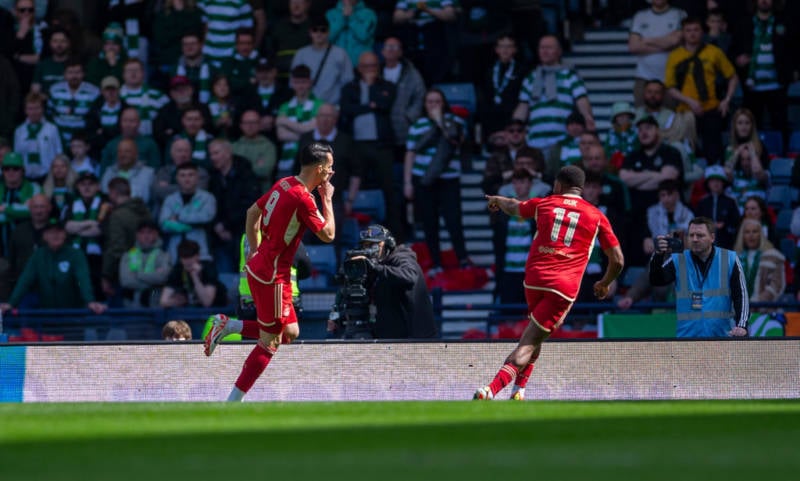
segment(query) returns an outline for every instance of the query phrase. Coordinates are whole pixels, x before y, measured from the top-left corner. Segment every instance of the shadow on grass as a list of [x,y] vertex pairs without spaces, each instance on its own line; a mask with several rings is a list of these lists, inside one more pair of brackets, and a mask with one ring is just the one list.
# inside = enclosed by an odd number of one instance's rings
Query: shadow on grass
[[479,479],[484,480],[505,479],[509,476],[532,476],[540,479],[595,481],[629,479],[654,480],[725,479],[729,481],[761,479],[796,479],[800,464],[795,445],[800,436],[800,417],[779,412],[731,415],[587,418],[583,419],[474,422],[469,424],[351,428],[331,427],[296,430],[261,428],[235,432],[219,429],[214,432],[187,435],[171,434],[37,442],[7,442],[0,446],[0,478],[4,481],[28,480],[127,481],[230,479],[339,480]]

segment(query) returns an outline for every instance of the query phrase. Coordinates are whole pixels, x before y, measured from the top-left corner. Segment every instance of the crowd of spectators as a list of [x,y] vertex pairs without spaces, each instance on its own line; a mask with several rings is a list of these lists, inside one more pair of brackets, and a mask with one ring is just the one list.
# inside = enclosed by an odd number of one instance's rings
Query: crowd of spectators
[[[611,108],[611,130],[600,132],[584,79],[561,58],[570,40],[536,0],[508,2],[469,0],[382,1],[374,0],[216,0],[100,1],[92,15],[61,7],[58,1],[6,0],[0,6],[0,155],[0,299],[12,306],[162,307],[223,305],[229,301],[219,275],[236,272],[246,208],[278,178],[296,172],[297,149],[315,140],[333,144],[336,161],[334,209],[342,227],[360,190],[380,190],[385,206],[386,224],[400,243],[415,240],[411,219],[421,226],[433,263],[429,276],[443,271],[438,227],[443,219],[460,267],[472,267],[465,240],[460,198],[462,174],[477,151],[487,156],[482,190],[524,199],[548,194],[553,175],[562,165],[579,164],[587,170],[586,198],[609,214],[630,265],[645,266],[657,235],[681,233],[694,214],[710,216],[717,224],[719,244],[732,248],[738,235],[743,259],[779,259],[774,253],[753,257],[755,251],[781,245],[782,235],[771,222],[769,163],[774,156],[759,139],[759,131],[776,130],[788,144],[787,86],[797,79],[799,61],[786,50],[800,36],[777,0],[745,2],[611,1],[597,17],[613,23],[631,18],[629,48],[638,63],[634,79],[634,105],[622,99]],[[491,217],[499,299],[514,303],[519,268],[533,233],[529,224],[499,216]],[[475,85],[478,102],[473,112],[451,106],[439,84],[462,81]],[[750,201],[764,229],[760,240],[740,231],[740,217],[747,218]],[[734,105],[737,90],[743,93],[742,105]]]

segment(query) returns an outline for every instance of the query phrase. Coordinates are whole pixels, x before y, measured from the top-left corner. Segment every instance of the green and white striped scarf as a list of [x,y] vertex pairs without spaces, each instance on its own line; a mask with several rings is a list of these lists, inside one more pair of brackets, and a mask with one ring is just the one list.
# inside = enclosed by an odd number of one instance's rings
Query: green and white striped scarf
[[197,94],[200,102],[206,104],[208,103],[211,97],[211,70],[210,65],[206,62],[201,62],[200,67],[187,67],[183,58],[180,59],[176,71],[176,75],[185,76],[191,81],[193,85],[199,85]]
[[[72,204],[70,220],[80,221],[87,220],[97,220],[102,202],[102,197],[98,194],[94,196],[88,210],[82,198],[75,199]],[[81,249],[87,254],[96,255],[101,255],[102,251],[101,247],[96,237],[84,237],[77,234],[73,239],[73,247]]]
[[763,91],[774,90],[780,88],[778,81],[773,48],[774,47],[772,39],[776,28],[774,15],[765,21],[761,21],[757,16],[753,16],[754,32],[754,36],[751,59],[748,73],[747,84],[752,90],[759,91]]

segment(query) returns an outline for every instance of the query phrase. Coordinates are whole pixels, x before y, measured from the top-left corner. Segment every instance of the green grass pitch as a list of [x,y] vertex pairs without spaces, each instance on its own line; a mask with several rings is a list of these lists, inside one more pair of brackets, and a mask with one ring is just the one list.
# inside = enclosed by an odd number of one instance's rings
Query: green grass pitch
[[785,401],[576,402],[470,402],[211,403],[11,404],[0,405],[0,480],[87,481],[226,480],[462,480],[660,480],[800,480],[800,400]]

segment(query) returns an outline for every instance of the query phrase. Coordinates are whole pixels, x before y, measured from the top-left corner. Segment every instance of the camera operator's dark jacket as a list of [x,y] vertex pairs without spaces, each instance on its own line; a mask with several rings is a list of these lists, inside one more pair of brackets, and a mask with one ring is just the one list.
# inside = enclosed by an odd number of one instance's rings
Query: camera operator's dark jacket
[[380,262],[374,264],[375,279],[372,293],[373,301],[377,308],[374,337],[382,339],[431,338],[437,336],[437,329],[432,304],[423,273],[416,259],[416,254],[410,248],[401,245],[397,247]]

